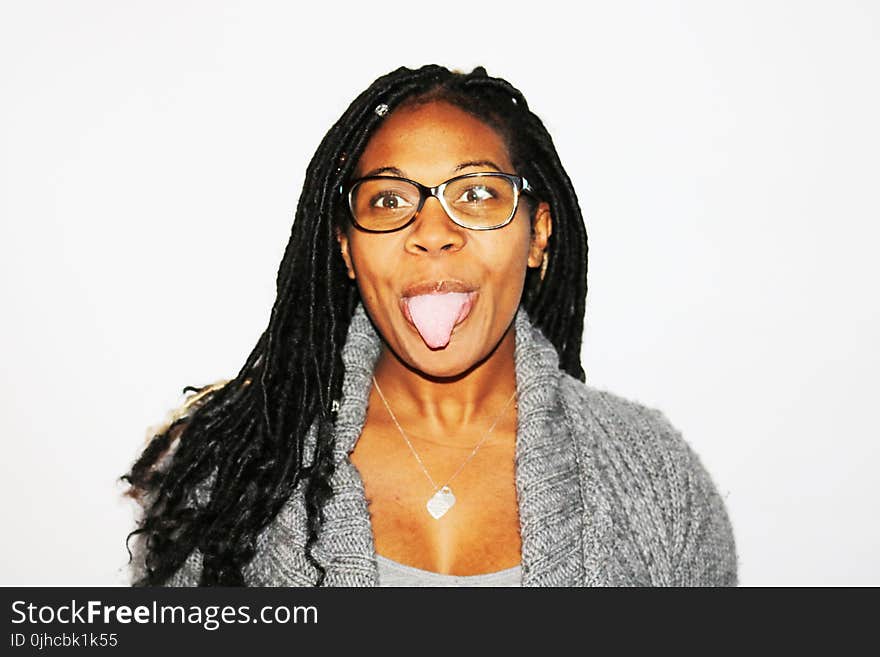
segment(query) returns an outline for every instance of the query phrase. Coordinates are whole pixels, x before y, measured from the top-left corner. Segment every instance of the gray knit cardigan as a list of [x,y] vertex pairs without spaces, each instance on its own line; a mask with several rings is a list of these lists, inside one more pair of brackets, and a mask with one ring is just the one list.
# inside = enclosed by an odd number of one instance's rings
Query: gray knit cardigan
[[[737,586],[737,558],[732,528],[723,502],[700,459],[660,411],[586,385],[561,370],[555,349],[520,307],[515,318],[515,367],[518,396],[518,411],[515,453],[515,482],[519,507],[523,586]],[[312,553],[326,570],[325,586],[377,586],[378,578],[370,514],[361,477],[349,457],[363,428],[371,386],[371,376],[382,342],[360,303],[353,317],[343,351],[345,374],[336,427],[335,472],[331,480],[334,494],[325,507],[325,521]],[[243,569],[245,583],[250,586],[314,586],[318,573],[306,558],[307,525],[302,482],[274,520],[258,537],[256,557]],[[202,559],[198,547],[168,582],[167,586],[197,586]],[[142,554],[137,555],[131,566],[132,580],[142,573]],[[315,425],[306,440],[307,455],[314,451]],[[209,488],[207,482],[195,495],[204,504]]]

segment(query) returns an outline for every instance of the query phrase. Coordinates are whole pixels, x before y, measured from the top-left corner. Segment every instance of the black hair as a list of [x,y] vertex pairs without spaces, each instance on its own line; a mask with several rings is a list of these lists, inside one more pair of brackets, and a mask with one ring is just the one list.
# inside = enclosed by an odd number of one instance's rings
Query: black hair
[[[487,123],[505,137],[516,172],[529,180],[537,197],[549,204],[554,228],[548,244],[549,262],[542,282],[536,269],[528,269],[521,303],[531,319],[558,351],[561,370],[585,382],[580,356],[587,286],[587,235],[575,191],[545,127],[516,87],[478,67],[468,74],[428,64],[418,69],[400,68],[377,79],[355,99],[324,137],[308,166],[291,233],[277,276],[277,294],[267,326],[237,376],[224,384],[184,389],[198,392],[188,411],[157,433],[123,479],[132,485],[128,494],[141,500],[145,508],[138,527],[128,537],[140,535],[144,548],[143,574],[134,585],[163,584],[197,547],[204,556],[199,585],[244,585],[243,569],[256,553],[257,536],[275,517],[302,481],[310,533],[305,553],[323,580],[323,570],[310,553],[323,523],[323,507],[332,494],[335,407],[332,401],[340,398],[344,372],[341,352],[360,293],[348,277],[334,231],[346,227],[347,204],[338,189],[351,177],[369,138],[385,118],[376,108],[385,103],[391,112],[402,105],[433,100],[448,101]],[[315,453],[304,462],[304,438],[314,424],[317,434]],[[193,490],[214,474],[209,500],[197,501]]]

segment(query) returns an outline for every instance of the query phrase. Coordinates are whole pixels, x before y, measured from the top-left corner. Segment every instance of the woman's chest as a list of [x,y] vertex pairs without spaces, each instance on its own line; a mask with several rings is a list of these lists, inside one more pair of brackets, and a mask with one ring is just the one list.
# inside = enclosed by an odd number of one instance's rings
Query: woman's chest
[[[402,437],[366,425],[350,458],[362,478],[368,503],[376,552],[384,557],[421,569],[456,575],[472,575],[507,569],[520,563],[521,541],[514,468],[515,426],[496,434],[477,451],[411,442],[411,448]],[[436,519],[429,511],[428,504],[436,489],[447,486],[452,495],[443,495],[439,507],[448,509]]]

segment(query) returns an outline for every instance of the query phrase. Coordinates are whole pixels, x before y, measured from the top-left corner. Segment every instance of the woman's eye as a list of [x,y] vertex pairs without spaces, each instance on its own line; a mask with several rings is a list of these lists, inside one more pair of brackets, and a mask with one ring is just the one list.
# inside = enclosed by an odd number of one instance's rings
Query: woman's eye
[[375,196],[370,206],[380,209],[389,210],[393,210],[412,205],[407,200],[399,195],[392,192],[385,192]]
[[460,202],[471,203],[477,203],[494,198],[494,194],[485,185],[475,185],[464,190],[461,196],[456,201],[456,203]]

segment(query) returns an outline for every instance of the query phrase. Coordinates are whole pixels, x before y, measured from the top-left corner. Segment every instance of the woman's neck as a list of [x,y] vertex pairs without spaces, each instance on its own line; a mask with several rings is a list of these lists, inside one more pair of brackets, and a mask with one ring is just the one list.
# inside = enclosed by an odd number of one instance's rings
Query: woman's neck
[[[474,427],[488,428],[505,408],[516,388],[515,359],[515,330],[512,325],[496,348],[487,358],[460,376],[444,379],[429,377],[406,366],[394,353],[384,346],[375,366],[374,375],[394,415],[412,437],[443,437],[451,443],[461,441],[466,444],[472,444]],[[388,413],[374,386],[370,401],[370,412]],[[508,415],[515,402],[511,402],[504,413]]]

